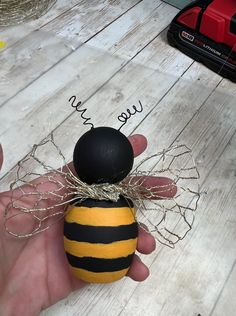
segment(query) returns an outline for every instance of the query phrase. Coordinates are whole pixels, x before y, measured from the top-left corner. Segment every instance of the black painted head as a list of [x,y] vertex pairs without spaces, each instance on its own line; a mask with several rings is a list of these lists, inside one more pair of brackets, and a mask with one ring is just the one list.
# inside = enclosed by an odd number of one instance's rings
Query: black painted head
[[132,146],[126,136],[117,130],[109,127],[97,127],[99,128],[94,128],[84,134],[78,141],[74,149],[73,160],[75,169],[80,179],[88,184],[109,183],[116,183],[124,179],[132,169],[134,157]]

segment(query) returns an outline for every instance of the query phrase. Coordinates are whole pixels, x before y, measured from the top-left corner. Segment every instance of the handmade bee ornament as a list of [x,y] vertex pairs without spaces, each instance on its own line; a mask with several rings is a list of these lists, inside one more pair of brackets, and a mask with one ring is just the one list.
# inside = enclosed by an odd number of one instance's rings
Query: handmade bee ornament
[[[196,167],[191,157],[191,150],[184,145],[177,145],[164,150],[145,159],[133,169],[134,155],[132,147],[127,137],[119,130],[109,127],[95,127],[84,116],[85,111],[79,108],[81,103],[77,103],[76,110],[81,113],[85,125],[90,125],[91,129],[81,136],[74,147],[73,158],[74,171],[66,164],[66,160],[60,148],[56,145],[52,134],[39,144],[34,146],[32,151],[22,160],[18,163],[17,178],[11,185],[11,189],[18,188],[22,195],[14,196],[5,213],[5,228],[8,233],[19,238],[31,237],[48,229],[60,219],[64,218],[64,248],[72,273],[78,278],[88,282],[103,283],[116,281],[126,275],[131,264],[136,248],[138,233],[138,217],[143,216],[142,220],[147,224],[158,241],[171,247],[185,236],[192,226],[195,212],[200,195],[198,191],[191,188],[191,184],[198,179],[199,175]],[[40,149],[44,150],[49,144],[52,148],[63,161],[61,168],[57,169],[51,167],[39,155]],[[28,216],[32,219],[27,232],[16,228],[15,219],[18,215]],[[163,184],[146,186],[147,175],[149,178],[167,176],[173,180]],[[122,115],[122,127],[129,117],[142,110],[133,107],[134,112],[127,111],[128,116]],[[176,193],[174,197],[165,199],[173,188]],[[34,170],[26,171],[31,163],[36,166]],[[47,190],[40,189],[46,184],[51,189]],[[179,226],[184,230],[180,232],[175,228]],[[32,205],[26,203],[29,197]]]
[[[112,282],[126,275],[131,263],[136,247],[138,232],[138,226],[135,217],[133,205],[132,201],[121,195],[116,197],[117,201],[88,199],[75,201],[69,209],[65,218],[64,235],[66,255],[71,266],[73,273],[81,279],[90,282]],[[80,179],[84,182],[90,185],[97,184],[112,184],[117,183],[124,179],[132,169],[134,157],[131,145],[127,138],[119,131],[115,129],[107,127],[100,127],[92,129],[83,135],[78,141],[75,147],[73,158],[75,170]]]

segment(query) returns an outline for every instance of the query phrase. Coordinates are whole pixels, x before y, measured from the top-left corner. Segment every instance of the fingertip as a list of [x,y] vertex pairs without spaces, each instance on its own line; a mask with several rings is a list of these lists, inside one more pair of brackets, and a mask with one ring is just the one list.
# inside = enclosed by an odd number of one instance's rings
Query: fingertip
[[145,136],[140,134],[136,134],[128,137],[129,140],[132,146],[134,153],[134,157],[135,157],[139,155],[143,152],[144,152],[147,147],[147,140]]
[[141,260],[137,255],[134,255],[134,257],[132,263],[128,272],[127,275],[129,277],[133,280],[139,282],[141,282],[147,279],[150,273],[149,269],[148,268]]
[[148,231],[147,227],[146,227],[142,224],[140,224],[139,229],[138,241],[137,245],[137,249],[140,253],[145,254],[149,254],[153,252],[156,248],[156,243],[155,239]]

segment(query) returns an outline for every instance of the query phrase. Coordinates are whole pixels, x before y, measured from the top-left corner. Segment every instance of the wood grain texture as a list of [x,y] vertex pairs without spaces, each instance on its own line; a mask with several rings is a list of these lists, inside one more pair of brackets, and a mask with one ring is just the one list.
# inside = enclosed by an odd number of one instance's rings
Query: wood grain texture
[[[107,5],[106,1],[101,3],[98,1],[91,1],[89,2],[83,1],[66,12],[45,25],[24,37],[6,50],[0,55],[1,73],[2,78],[0,87],[2,91],[0,95],[0,104],[4,104],[23,89],[28,86],[62,60],[72,53],[85,42],[104,28],[111,22],[122,14],[138,1],[129,2],[129,6],[127,6],[127,2],[123,0],[124,6],[120,1],[114,2],[114,5],[109,6],[109,10],[105,9]],[[83,29],[88,30],[81,33]],[[88,28],[85,27],[88,22]]]
[[[23,121],[27,120],[29,126],[35,126],[34,122],[29,122],[29,116],[37,122],[38,120],[38,112],[35,116],[34,110],[36,108],[40,112],[48,109],[48,102],[44,97],[45,94],[48,98],[49,92],[52,101],[54,92],[57,94],[62,86],[64,96],[67,89],[73,91],[71,82],[76,87],[75,90],[82,100],[89,98],[90,93],[93,94],[95,92],[87,89],[85,97],[80,88],[88,86],[84,84],[84,78],[86,78],[90,84],[91,87],[97,89],[98,87],[93,81],[99,81],[101,85],[107,80],[114,75],[118,69],[115,65],[120,63],[120,68],[127,61],[109,57],[105,58],[102,52],[95,50],[89,54],[86,55],[87,48],[80,47],[82,48],[75,51],[56,66],[52,68],[50,72],[46,73],[34,83],[25,87],[19,94],[17,98],[14,98],[5,104],[2,109],[0,107],[0,116],[4,117],[9,115],[9,108],[15,109],[16,103],[18,104],[19,112],[12,115],[10,120],[5,120],[6,124],[2,125],[0,134],[6,135],[6,129],[10,129],[12,133],[14,133],[13,128],[19,128],[18,122],[15,126],[13,123],[20,120],[20,125],[25,125]],[[61,118],[61,121],[55,120],[50,120],[50,116],[47,121],[41,120],[42,124],[38,128],[36,135],[37,139],[28,139],[32,143],[37,143],[48,134],[48,126],[47,122],[50,121],[50,128],[53,129],[66,117]],[[14,156],[11,152],[6,152],[6,157],[7,164],[4,165],[3,173],[13,166],[11,162]],[[65,111],[65,101],[61,98],[63,110],[62,112],[60,109],[59,103],[54,103],[58,110],[58,119],[64,115]],[[115,67],[115,72],[113,67],[104,67],[104,64],[108,63],[109,58]],[[143,38],[139,31],[140,37],[135,39],[143,46],[142,38]],[[19,156],[15,157],[14,164],[23,157],[19,151]],[[83,74],[83,70],[81,70],[79,64],[87,70],[87,74]],[[53,83],[50,86],[44,87],[47,81]],[[100,74],[100,69],[104,69],[102,78]],[[40,128],[47,132],[41,135]],[[134,55],[138,52],[136,47],[132,54]],[[60,78],[60,80],[54,81],[50,78]],[[134,22],[137,24],[139,20],[139,15]],[[36,63],[37,67],[41,69],[41,64]],[[38,87],[36,95],[35,90],[34,86]],[[13,146],[12,148],[6,150],[15,150]],[[53,113],[53,110],[50,105],[51,113]],[[41,82],[44,88],[38,84]],[[30,98],[31,100],[30,104],[27,103]],[[43,102],[44,106],[38,106]],[[151,14],[151,7],[148,12]],[[24,135],[19,135],[19,137],[24,137]],[[24,79],[25,72],[22,75]],[[22,81],[17,81],[21,84],[22,84]],[[4,145],[4,136],[2,141]],[[157,34],[154,32],[153,37]],[[121,33],[119,37],[123,37]],[[32,68],[30,67],[30,71],[32,72]],[[118,24],[118,21],[113,22]],[[100,57],[102,53],[103,58]],[[70,97],[69,93],[67,98]],[[96,69],[96,63],[98,67]],[[51,53],[53,53],[53,48]]]
[[141,50],[155,38],[156,38],[163,29],[166,28],[170,21],[177,12],[177,10],[159,1],[148,1],[144,0],[138,4],[131,10],[109,26],[105,30],[89,41],[89,44],[98,48],[104,49],[109,52],[125,58],[130,59]]
[[[201,190],[208,193],[202,196],[193,229],[185,239],[172,250],[159,244],[156,251],[148,256],[141,256],[152,272],[149,279],[140,284],[125,278],[116,283],[105,285],[90,285],[78,292],[74,292],[67,298],[41,313],[42,316],[87,315],[148,315],[179,316],[234,315],[235,305],[232,295],[236,290],[235,281],[235,239],[236,235],[235,202],[236,110],[235,106],[236,86],[168,45],[166,39],[167,26],[178,10],[158,0],[128,1],[60,1],[48,14],[38,20],[19,26],[2,30],[0,39],[6,40],[10,45],[0,53],[1,66],[0,101],[0,138],[4,149],[5,159],[1,176],[1,189],[6,189],[15,176],[16,163],[29,152],[33,143],[38,143],[52,131],[67,160],[71,159],[74,143],[88,128],[82,124],[79,114],[73,111],[68,102],[70,95],[76,95],[96,126],[105,125],[119,127],[118,115],[141,100],[145,110],[130,120],[121,130],[126,134],[137,133],[146,134],[149,145],[142,158],[173,144],[184,143],[192,148],[201,176],[200,180]],[[50,164],[56,167],[61,163],[52,154],[49,148],[42,148],[41,155]],[[36,167],[30,160],[27,167],[32,168]]]
[[[180,246],[176,248],[174,257],[167,249],[163,249],[153,261],[151,265],[152,276],[153,280],[145,282],[145,285],[139,285],[126,307],[121,313],[121,315],[140,315],[144,314],[149,315],[214,315],[214,311],[215,301],[226,286],[225,282],[227,282],[235,264],[235,246],[233,242],[236,233],[235,224],[235,162],[232,166],[232,160],[235,156],[235,149],[236,133],[231,139],[231,143],[210,172],[204,182],[204,189],[207,190],[207,194],[202,200],[199,213],[190,240],[187,237]],[[223,315],[230,315],[231,305],[224,310]],[[219,184],[219,182],[224,183],[224,190]],[[142,304],[138,303],[141,297]]]
[[[232,265],[232,269],[229,271],[228,276],[220,292],[219,293],[218,298],[214,303],[214,305],[210,314],[211,315],[218,316],[222,315],[229,316],[234,314],[236,309],[235,300],[232,300],[232,292],[233,294],[235,290],[236,276],[236,271],[235,267],[236,259]],[[235,222],[231,222],[232,224]]]
[[6,27],[1,27],[0,30],[0,38],[6,42],[6,46],[3,48],[6,50],[11,46],[13,45],[32,32],[43,27],[43,26],[59,16],[64,12],[71,9],[73,6],[77,5],[77,4],[82,1],[76,0],[69,0],[66,2],[63,0],[57,0],[57,1],[52,10],[49,10],[46,14],[42,16],[38,19],[29,21],[29,22],[21,24],[16,26]]

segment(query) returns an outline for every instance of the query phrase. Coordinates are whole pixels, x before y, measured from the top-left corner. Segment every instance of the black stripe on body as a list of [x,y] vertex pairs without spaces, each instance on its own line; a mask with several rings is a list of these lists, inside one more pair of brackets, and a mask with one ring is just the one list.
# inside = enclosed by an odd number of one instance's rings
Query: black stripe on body
[[77,207],[82,206],[90,208],[92,207],[105,208],[111,208],[128,207],[133,208],[133,203],[130,199],[126,199],[122,196],[121,195],[119,199],[117,202],[102,200],[96,200],[90,199],[73,201],[72,205],[76,206]]
[[66,238],[76,241],[81,242],[98,243],[102,243],[106,244],[122,240],[133,239],[138,236],[138,226],[137,221],[129,225],[112,226],[94,226],[82,225],[75,223],[69,223],[65,221],[64,224],[64,234]]
[[93,272],[111,272],[118,271],[123,269],[127,269],[131,264],[133,257],[134,253],[126,257],[117,258],[113,259],[104,259],[88,257],[77,257],[70,254],[66,253],[67,258],[71,266],[77,268],[84,269]]

